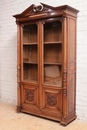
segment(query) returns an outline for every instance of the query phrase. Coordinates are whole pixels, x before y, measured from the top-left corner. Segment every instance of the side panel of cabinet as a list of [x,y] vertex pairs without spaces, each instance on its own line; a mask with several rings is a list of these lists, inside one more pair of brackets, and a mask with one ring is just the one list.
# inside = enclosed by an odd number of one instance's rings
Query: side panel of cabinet
[[17,112],[21,111],[21,25],[17,25]]
[[68,114],[72,113],[76,114],[73,112],[75,112],[76,98],[76,19],[72,18],[68,18],[68,76],[67,74],[68,82]]
[[61,122],[61,124],[65,124],[65,125],[67,124],[76,118],[75,107],[76,103],[75,99],[76,101],[76,19],[71,17],[66,17],[65,19],[64,17],[63,26],[63,42],[64,40],[63,49],[64,49],[63,54],[64,57],[62,58],[64,59],[63,62],[63,116]]

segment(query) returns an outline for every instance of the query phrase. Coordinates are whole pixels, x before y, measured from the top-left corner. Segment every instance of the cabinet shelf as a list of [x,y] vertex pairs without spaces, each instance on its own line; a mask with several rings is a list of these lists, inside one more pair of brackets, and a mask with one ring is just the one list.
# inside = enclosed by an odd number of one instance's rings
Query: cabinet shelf
[[39,63],[35,62],[23,61],[24,64],[37,64]]
[[23,45],[37,45],[37,43],[23,43]]
[[53,41],[55,42],[51,41],[53,42],[50,41],[48,42],[44,42],[44,44],[61,44],[63,42],[61,41]]
[[22,83],[27,83],[32,84],[35,85],[33,84],[37,85],[39,83],[37,81],[33,80],[26,79],[22,81],[24,82]]
[[45,65],[62,65],[62,63],[58,63],[48,62],[44,62]]

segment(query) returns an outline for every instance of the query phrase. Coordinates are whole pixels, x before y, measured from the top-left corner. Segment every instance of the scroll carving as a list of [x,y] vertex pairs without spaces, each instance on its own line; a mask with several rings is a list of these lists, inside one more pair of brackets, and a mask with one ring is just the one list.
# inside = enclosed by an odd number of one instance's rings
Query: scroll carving
[[32,102],[34,99],[34,90],[26,90],[26,99],[30,102]]
[[33,8],[33,12],[39,12],[43,10],[43,5],[41,5],[35,6],[34,4]]
[[47,105],[51,106],[55,106],[57,103],[57,94],[54,94],[46,93],[47,97]]

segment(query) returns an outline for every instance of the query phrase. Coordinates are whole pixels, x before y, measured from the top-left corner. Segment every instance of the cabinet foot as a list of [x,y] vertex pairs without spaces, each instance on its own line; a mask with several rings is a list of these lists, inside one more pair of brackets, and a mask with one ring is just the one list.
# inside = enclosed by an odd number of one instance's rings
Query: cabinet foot
[[21,112],[21,106],[17,106],[16,111],[17,113]]
[[62,117],[62,119],[60,123],[61,125],[65,125],[65,126],[71,122],[76,119],[76,115],[72,115],[74,114],[70,115],[66,117]]

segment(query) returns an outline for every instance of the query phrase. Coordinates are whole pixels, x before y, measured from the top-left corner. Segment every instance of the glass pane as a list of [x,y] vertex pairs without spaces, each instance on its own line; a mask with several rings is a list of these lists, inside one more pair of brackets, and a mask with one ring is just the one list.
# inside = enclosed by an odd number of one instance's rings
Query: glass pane
[[23,67],[23,79],[26,81],[37,81],[38,79],[38,70],[37,72],[38,68],[37,64],[24,64]]
[[33,24],[32,25],[28,25],[24,26],[23,31],[23,42],[24,44],[29,43],[33,43],[31,44],[36,43],[37,43],[37,25]]
[[32,25],[28,25],[24,26],[23,31],[23,80],[26,81],[30,81],[28,82],[33,81],[38,81],[38,51],[37,36],[37,26],[34,24],[30,24]]
[[44,60],[43,64],[44,62],[44,83],[47,84],[56,86],[61,87],[62,85],[62,30],[61,23],[58,21],[50,23],[45,23],[44,28],[44,44],[43,42],[44,46],[43,44],[44,48],[44,57],[43,62]]
[[38,59],[36,58],[38,58],[37,51],[37,45],[24,45],[23,48],[23,60],[24,62],[33,63],[37,63]]
[[44,28],[44,42],[52,42],[50,43],[54,42],[57,42],[62,40],[62,26],[60,21],[55,21],[57,22],[45,23]]
[[47,64],[49,65],[44,65],[44,81],[46,84],[55,85],[59,87],[61,87],[62,83],[61,73],[62,69],[61,71],[61,66],[57,65],[51,65]]

